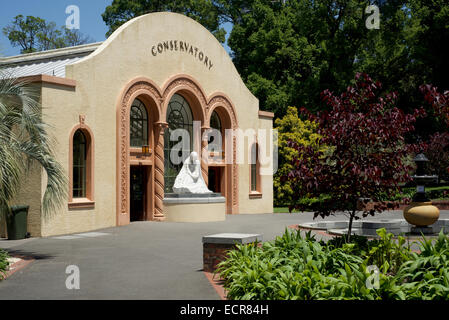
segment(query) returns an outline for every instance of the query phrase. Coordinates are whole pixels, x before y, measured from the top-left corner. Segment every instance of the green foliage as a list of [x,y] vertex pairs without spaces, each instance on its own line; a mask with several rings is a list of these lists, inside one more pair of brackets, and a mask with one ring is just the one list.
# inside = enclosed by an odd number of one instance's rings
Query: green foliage
[[[408,2],[410,9],[411,19],[413,20],[415,28],[414,42],[411,47],[412,57],[412,63],[411,68],[415,68],[415,76],[418,76],[417,72],[422,72],[421,76],[425,79],[427,83],[432,83],[437,86],[443,91],[449,89],[449,81],[447,74],[449,67],[449,60],[446,55],[442,52],[442,45],[446,44],[449,37],[449,2],[445,0],[409,0]],[[423,66],[417,70],[416,65]],[[444,130],[448,128],[444,126]]]
[[40,18],[31,16],[23,17],[23,15],[17,15],[11,24],[3,28],[3,34],[7,36],[13,46],[20,46],[22,49],[21,53],[29,53],[37,51],[36,45],[37,35],[45,26],[45,21]]
[[[412,199],[416,192],[416,187],[403,187],[400,192],[392,195],[387,193],[383,193],[379,200],[386,201],[401,201],[405,199]],[[426,187],[426,194],[429,198],[433,200],[442,199],[447,199],[449,195],[449,186],[442,186],[438,187]]]
[[362,297],[363,285],[367,275],[359,270],[363,264],[362,258],[350,254],[346,247],[330,250],[308,234],[303,238],[299,232],[292,232],[286,231],[283,236],[271,242],[264,243],[262,249],[254,245],[239,246],[237,250],[230,251],[228,259],[220,264],[218,271],[225,280],[225,287],[228,291],[228,298],[245,300],[254,299],[287,299],[291,300],[300,299],[350,299]]
[[347,244],[346,237],[333,238],[326,243],[327,246],[333,248],[339,248],[346,247],[353,254],[364,257],[364,262],[368,265],[376,265],[387,274],[395,274],[401,265],[405,262],[411,259],[412,255],[409,242],[406,245],[406,240],[403,236],[398,236],[397,239],[393,239],[393,234],[386,232],[386,229],[382,228],[376,231],[379,237],[379,239],[368,240],[366,237],[353,235],[351,238],[350,243]]
[[440,189],[436,189],[432,190],[432,188],[426,188],[426,192],[427,196],[431,199],[441,199],[446,198],[447,200],[449,193],[449,187],[447,187]]
[[[304,300],[328,299],[332,300],[429,299],[449,299],[449,238],[441,232],[436,243],[425,239],[421,241],[420,255],[411,251],[403,236],[396,240],[382,228],[378,232],[380,239],[374,240],[354,236],[348,244],[344,238],[337,238],[327,242],[317,241],[309,233],[302,237],[299,231],[286,231],[281,237],[277,237],[274,241],[266,242],[260,247],[254,244],[237,246],[237,249],[229,251],[227,260],[221,263],[217,271],[224,280],[224,285],[230,299],[243,300],[297,299]],[[377,265],[380,271],[378,287],[371,288],[367,286],[372,275],[366,267],[371,265]]]
[[9,263],[7,260],[8,256],[7,252],[1,249],[0,250],[0,279],[1,281],[4,277],[4,271],[5,273],[9,265]]
[[410,246],[405,246],[406,241],[404,237],[398,236],[396,242],[393,238],[393,234],[387,233],[384,228],[377,230],[380,240],[376,240],[370,241],[370,248],[366,255],[366,260],[367,264],[379,266],[384,273],[391,273],[395,274],[403,263],[411,259],[411,255]]
[[[281,182],[281,177],[289,173],[293,168],[292,161],[294,158],[299,156],[297,151],[293,148],[287,145],[290,140],[302,145],[319,148],[319,141],[321,137],[317,132],[318,125],[308,120],[299,119],[297,107],[288,107],[286,115],[282,118],[275,120],[275,125],[278,132],[279,154],[279,165],[278,170],[274,177],[274,205],[277,206],[290,205],[292,202],[292,197],[294,192],[289,181]],[[316,199],[305,198],[301,200],[306,203],[313,203],[320,200]]]
[[402,288],[403,292],[409,299],[438,300],[449,300],[449,238],[441,231],[438,238],[435,243],[429,239],[424,239],[420,241],[420,254],[413,253],[413,258],[402,265],[397,274],[398,283],[403,283]]
[[42,18],[31,16],[24,17],[23,15],[19,15],[14,18],[12,23],[3,28],[3,33],[10,41],[13,47],[21,47],[21,53],[30,53],[38,51],[48,50],[83,44],[94,41],[89,37],[84,35],[77,30],[69,30],[64,26],[58,30],[54,22],[47,22]]
[[[449,29],[447,27],[449,4],[443,0],[430,1],[425,0],[371,1],[380,8],[380,29],[370,30],[366,28],[365,21],[368,15],[363,11],[370,1],[362,0],[291,0],[285,1],[255,0],[244,2],[245,8],[238,17],[232,20],[234,24],[228,43],[233,52],[233,60],[244,81],[266,109],[275,112],[277,117],[284,116],[288,105],[304,106],[313,111],[325,108],[320,99],[320,93],[326,89],[337,92],[343,91],[351,82],[357,72],[364,72],[383,83],[383,91],[388,92],[397,91],[399,96],[399,107],[405,110],[411,110],[422,105],[422,96],[418,90],[419,85],[426,83],[433,83],[443,89],[449,89],[448,70],[448,60],[442,52],[441,45],[447,41]],[[419,123],[419,128],[424,132],[436,127],[433,119],[427,118]],[[242,5],[240,1],[231,1],[234,11],[238,11],[236,7]]]
[[417,42],[417,32],[421,23],[416,15],[410,12],[410,1],[385,1],[379,7],[381,15],[381,24],[379,30],[372,30],[366,33],[363,45],[359,48],[356,56],[357,59],[354,65],[355,69],[365,72],[373,76],[382,83],[385,91],[399,91],[399,104],[406,109],[419,106],[422,102],[422,97],[417,90],[419,86],[429,80],[423,76],[425,70],[429,65],[424,65],[421,60],[417,60],[412,58],[416,48],[419,44]]

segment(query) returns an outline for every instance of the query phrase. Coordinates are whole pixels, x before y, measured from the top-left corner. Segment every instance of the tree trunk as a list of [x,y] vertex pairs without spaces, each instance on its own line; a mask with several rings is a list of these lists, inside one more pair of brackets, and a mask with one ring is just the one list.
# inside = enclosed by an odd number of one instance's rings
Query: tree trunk
[[348,227],[347,242],[349,243],[351,239],[351,235],[353,222],[355,215],[356,209],[353,209],[352,213],[350,214],[350,218]]

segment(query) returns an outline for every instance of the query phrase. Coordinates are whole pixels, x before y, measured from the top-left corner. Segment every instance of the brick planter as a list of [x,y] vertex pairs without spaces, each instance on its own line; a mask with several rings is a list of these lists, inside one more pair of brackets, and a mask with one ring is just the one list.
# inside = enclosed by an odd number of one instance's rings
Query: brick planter
[[262,241],[262,235],[258,234],[249,234],[227,233],[217,234],[203,237],[203,271],[208,272],[214,272],[216,269],[219,263],[225,260],[227,251],[235,249],[236,244],[247,244]]

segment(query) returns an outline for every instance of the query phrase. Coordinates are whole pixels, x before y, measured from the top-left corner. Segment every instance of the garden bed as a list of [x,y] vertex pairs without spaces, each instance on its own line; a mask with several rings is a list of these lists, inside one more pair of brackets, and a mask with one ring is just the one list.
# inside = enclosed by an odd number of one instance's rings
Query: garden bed
[[[435,240],[424,239],[419,242],[408,243],[404,237],[395,238],[383,229],[377,230],[381,239],[369,240],[364,237],[353,236],[351,243],[345,243],[343,236],[326,241],[317,241],[309,232],[304,238],[299,231],[287,231],[280,237],[273,241],[263,243],[261,248],[254,245],[237,246],[238,248],[229,252],[227,260],[222,263],[217,271],[223,280],[228,299],[259,300],[271,299],[282,300],[287,299],[314,300],[318,299],[403,300],[407,299],[422,300],[449,300],[449,238],[441,233]],[[414,252],[410,249],[413,244],[418,245],[418,251]],[[378,270],[377,276],[372,272]]]
[[0,249],[0,281],[7,278],[16,272],[22,269],[35,260],[29,257],[21,256],[14,255],[16,256],[9,256],[6,251]]

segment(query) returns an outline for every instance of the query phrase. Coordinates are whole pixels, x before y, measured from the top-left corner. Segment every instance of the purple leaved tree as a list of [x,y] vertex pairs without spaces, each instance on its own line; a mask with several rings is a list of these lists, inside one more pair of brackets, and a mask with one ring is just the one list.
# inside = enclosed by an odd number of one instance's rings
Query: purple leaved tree
[[410,181],[413,164],[410,160],[410,155],[415,152],[417,147],[406,142],[405,135],[414,130],[415,119],[426,115],[423,109],[415,110],[413,114],[406,114],[395,106],[397,97],[395,93],[390,93],[383,96],[378,95],[382,84],[373,81],[367,74],[356,74],[356,85],[348,87],[346,91],[338,96],[327,90],[322,93],[323,100],[329,107],[330,111],[323,111],[314,115],[303,108],[302,112],[309,120],[317,122],[319,126],[319,133],[322,137],[319,143],[328,147],[321,149],[303,146],[290,141],[290,146],[297,150],[299,156],[292,160],[295,169],[282,178],[291,180],[296,200],[289,209],[305,210],[298,200],[305,197],[321,197],[322,201],[313,204],[314,218],[320,216],[324,218],[336,212],[346,212],[349,216],[348,241],[350,237],[354,219],[361,219],[358,215],[358,204],[361,198],[366,203],[370,199],[375,203],[374,208],[362,210],[363,217],[397,207],[398,203],[385,202],[385,196],[395,194],[400,191],[400,184]]

